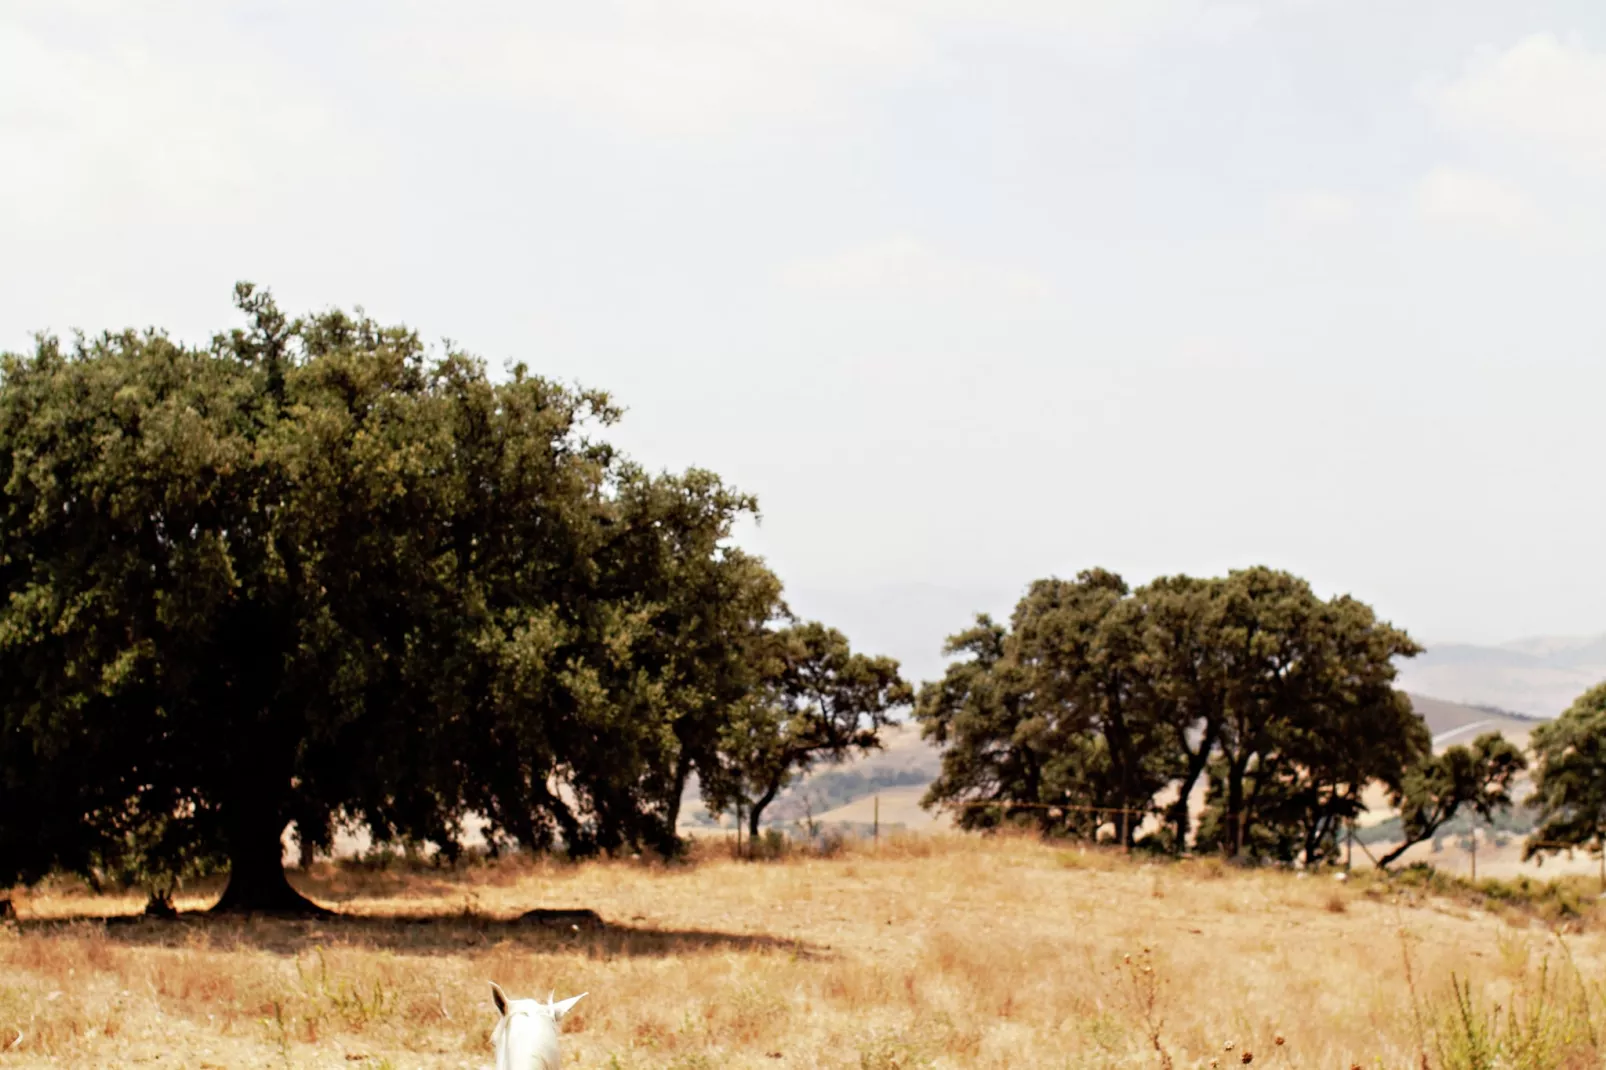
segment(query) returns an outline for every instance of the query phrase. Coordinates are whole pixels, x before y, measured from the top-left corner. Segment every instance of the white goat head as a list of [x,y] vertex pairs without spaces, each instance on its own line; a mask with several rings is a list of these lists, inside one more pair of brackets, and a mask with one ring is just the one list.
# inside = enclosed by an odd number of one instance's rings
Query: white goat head
[[559,1002],[553,1002],[550,993],[547,1002],[531,999],[509,1000],[503,990],[493,981],[492,986],[493,1000],[501,1016],[492,1036],[495,1053],[495,1070],[559,1070],[558,1023],[588,992]]

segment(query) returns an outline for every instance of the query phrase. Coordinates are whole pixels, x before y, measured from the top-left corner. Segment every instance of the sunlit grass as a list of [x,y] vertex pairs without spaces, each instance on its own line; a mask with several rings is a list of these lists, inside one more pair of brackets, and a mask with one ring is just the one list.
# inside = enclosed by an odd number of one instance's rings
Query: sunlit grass
[[[517,995],[592,993],[565,1022],[565,1064],[580,1067],[1189,1067],[1254,1065],[1337,1067],[1544,1067],[1597,1066],[1603,947],[1587,916],[1560,917],[1411,880],[1395,883],[1237,869],[1210,858],[1174,864],[1024,839],[936,836],[851,845],[828,859],[799,854],[761,863],[735,861],[715,842],[689,864],[508,862],[454,872],[324,866],[299,884],[349,917],[327,922],[82,920],[87,915],[138,914],[139,897],[90,897],[63,886],[15,896],[21,921],[0,934],[0,1066],[121,1065],[162,1057],[163,1065],[475,1067],[489,1063],[490,979]],[[534,906],[595,908],[610,924],[600,932],[510,924]],[[207,905],[201,894],[178,899],[181,910]]]

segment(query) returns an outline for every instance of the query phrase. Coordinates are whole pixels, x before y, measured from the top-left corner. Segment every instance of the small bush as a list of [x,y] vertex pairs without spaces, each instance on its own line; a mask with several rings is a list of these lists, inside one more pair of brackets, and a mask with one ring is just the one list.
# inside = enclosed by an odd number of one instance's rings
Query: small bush
[[860,1049],[859,1070],[925,1070],[933,1065],[933,1060],[917,1039],[899,1035],[876,1037]]
[[1559,924],[1577,928],[1593,923],[1600,913],[1596,882],[1589,878],[1568,875],[1544,882],[1523,874],[1509,879],[1485,879],[1475,882],[1419,862],[1389,874],[1373,870],[1356,872],[1350,883],[1372,898],[1402,894],[1412,900],[1433,896],[1449,899],[1472,907],[1502,912],[1515,919],[1535,919],[1550,925]]
[[1561,1070],[1574,1067],[1599,1066],[1605,1053],[1599,1040],[1601,1023],[1596,997],[1576,973],[1552,970],[1547,961],[1535,973],[1524,974],[1507,1007],[1476,996],[1470,981],[1452,976],[1449,993],[1433,1006],[1433,1039],[1438,1066],[1446,1070]]

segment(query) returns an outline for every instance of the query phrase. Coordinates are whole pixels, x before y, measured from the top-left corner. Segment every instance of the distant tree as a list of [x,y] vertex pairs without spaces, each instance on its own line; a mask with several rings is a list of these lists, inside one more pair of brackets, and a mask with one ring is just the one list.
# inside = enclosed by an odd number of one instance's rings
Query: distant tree
[[1404,696],[1394,690],[1395,659],[1412,656],[1421,650],[1404,632],[1378,621],[1370,608],[1348,597],[1325,602],[1315,596],[1305,582],[1284,572],[1260,568],[1231,573],[1226,582],[1220,639],[1225,661],[1225,715],[1220,740],[1221,762],[1212,776],[1210,835],[1202,838],[1231,858],[1251,847],[1250,829],[1258,823],[1283,856],[1295,849],[1314,862],[1332,842],[1339,822],[1359,811],[1361,791],[1373,780],[1392,786],[1427,745],[1427,733]]
[[1036,581],[1017,606],[1008,631],[981,617],[976,628],[949,640],[948,652],[970,654],[969,659],[950,665],[942,681],[923,687],[915,712],[926,737],[943,748],[942,771],[927,793],[925,805],[955,810],[961,827],[984,828],[1019,815],[1047,833],[1091,834],[1108,820],[1123,842],[1132,842],[1157,792],[1177,773],[1173,725],[1159,717],[1142,662],[1143,624],[1120,577],[1103,570],[1089,570],[1072,581]]
[[1112,819],[1122,840],[1134,843],[1143,815],[1161,812],[1156,799],[1173,790],[1166,832],[1154,840],[1180,852],[1189,834],[1188,802],[1201,776],[1208,776],[1207,809],[1195,843],[1235,856],[1244,852],[1316,861],[1332,851],[1339,825],[1360,810],[1367,784],[1397,785],[1407,765],[1429,746],[1425,728],[1393,684],[1395,659],[1416,653],[1415,643],[1351,598],[1320,600],[1301,579],[1267,569],[1250,569],[1214,581],[1169,576],[1131,593],[1119,577],[1101,570],[1035,583],[1017,606],[1007,630],[987,620],[948,642],[947,653],[970,655],[950,665],[941,681],[923,687],[915,714],[928,738],[943,748],[942,769],[924,802],[956,811],[962,827],[985,827],[1028,812],[1042,831],[1087,835]]
[[1363,793],[1370,784],[1398,792],[1409,768],[1431,754],[1431,734],[1405,694],[1395,689],[1396,659],[1413,655],[1420,649],[1402,632],[1377,619],[1371,608],[1345,595],[1324,602],[1315,617],[1315,643],[1306,656],[1310,681],[1307,703],[1287,725],[1279,748],[1282,760],[1276,819],[1293,824],[1299,830],[1299,850],[1307,866],[1334,859],[1337,855],[1339,831],[1364,810]]
[[839,761],[853,751],[866,752],[880,746],[880,731],[890,722],[889,713],[913,700],[913,691],[900,675],[896,660],[854,653],[843,634],[814,621],[781,629],[771,635],[767,655],[755,661],[769,667],[762,682],[732,708],[720,731],[718,769],[708,769],[701,777],[709,810],[720,813],[734,803],[742,804],[751,836],[759,833],[764,812],[786,786],[819,761]]
[[1045,764],[1053,757],[1041,724],[1033,715],[1028,675],[1010,656],[1007,628],[982,613],[972,627],[947,639],[943,653],[960,659],[950,664],[941,680],[922,685],[914,711],[924,738],[941,749],[941,768],[921,802],[924,807],[951,809],[960,829],[987,829],[1013,818],[1019,804],[1027,804],[1022,814],[1046,833],[1063,828],[1064,816],[1051,814],[1046,804]]
[[1403,841],[1377,861],[1384,869],[1417,844],[1435,838],[1440,829],[1454,820],[1463,808],[1471,809],[1487,822],[1512,806],[1511,789],[1518,775],[1527,767],[1526,759],[1520,750],[1495,731],[1480,735],[1469,745],[1454,745],[1437,755],[1427,754],[1411,767],[1390,794],[1391,804],[1400,812]]
[[1172,724],[1157,714],[1151,678],[1144,670],[1142,618],[1122,578],[1108,571],[1098,569],[1081,572],[1075,581],[1036,581],[1015,610],[1010,645],[1013,659],[1026,675],[1039,743],[1045,750],[1043,802],[1062,806],[1069,814],[1082,807],[1092,811],[1077,820],[1114,824],[1118,842],[1132,843],[1157,793],[1178,774]]
[[1538,824],[1524,847],[1525,859],[1583,847],[1598,855],[1606,849],[1606,682],[1582,694],[1558,719],[1536,727],[1529,740],[1536,759],[1534,790],[1526,804],[1537,809]]
[[754,504],[707,473],[649,477],[592,435],[617,417],[606,394],[574,391],[518,368],[494,383],[480,362],[453,350],[432,358],[411,331],[334,311],[290,321],[263,292],[242,284],[236,298],[249,323],[192,349],[153,332],[38,342],[32,353],[6,355],[0,368],[0,881],[61,869],[176,875],[217,860],[231,873],[219,910],[312,910],[284,878],[281,837],[291,821],[304,841],[325,848],[338,822],[360,821],[379,839],[410,838],[454,851],[466,813],[486,814],[492,835],[542,848],[559,835],[575,853],[638,844],[671,848],[677,791],[700,761],[711,763],[724,712],[753,686],[747,651],[779,605],[779,586],[760,563],[725,546],[733,522]]

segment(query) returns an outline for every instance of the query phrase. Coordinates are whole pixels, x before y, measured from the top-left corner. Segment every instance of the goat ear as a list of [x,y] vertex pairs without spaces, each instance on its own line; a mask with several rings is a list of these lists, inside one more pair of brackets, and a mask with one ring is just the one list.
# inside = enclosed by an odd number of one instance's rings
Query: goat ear
[[498,1011],[501,1015],[505,1016],[507,1012],[508,1000],[503,990],[495,982],[491,982],[493,1001]]
[[581,994],[551,1005],[551,1013],[554,1020],[559,1022],[587,993]]

